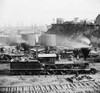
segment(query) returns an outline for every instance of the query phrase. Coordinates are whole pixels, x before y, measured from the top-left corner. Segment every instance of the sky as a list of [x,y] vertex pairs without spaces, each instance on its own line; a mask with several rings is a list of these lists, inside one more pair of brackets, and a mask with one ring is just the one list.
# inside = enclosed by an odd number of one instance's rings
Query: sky
[[33,24],[42,25],[48,24],[48,25],[52,23],[54,21],[52,20],[58,18],[62,18],[66,21],[68,20],[72,20],[76,17],[77,17],[82,20],[85,19],[91,20],[96,18],[99,13],[100,15],[100,0],[0,0],[0,26],[6,26],[10,25],[15,26],[20,26],[20,25],[24,26],[28,26]]

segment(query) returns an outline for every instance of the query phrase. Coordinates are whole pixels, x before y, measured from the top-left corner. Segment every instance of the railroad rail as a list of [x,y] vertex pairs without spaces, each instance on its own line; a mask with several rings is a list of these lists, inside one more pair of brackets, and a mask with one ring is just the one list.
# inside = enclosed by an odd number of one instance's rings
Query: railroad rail
[[64,84],[58,84],[44,85],[40,85],[26,86],[1,86],[0,89],[0,93],[100,93],[100,81],[82,81],[84,82],[79,82]]

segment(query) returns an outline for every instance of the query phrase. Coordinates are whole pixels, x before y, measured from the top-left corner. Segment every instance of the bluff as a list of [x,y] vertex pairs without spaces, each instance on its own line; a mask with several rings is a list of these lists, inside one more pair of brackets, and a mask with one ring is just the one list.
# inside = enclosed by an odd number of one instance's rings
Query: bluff
[[94,47],[100,47],[100,25],[93,23],[88,23],[84,21],[83,23],[79,22],[78,23],[70,22],[66,22],[59,24],[55,23],[57,24],[52,24],[50,29],[47,29],[49,30],[45,33],[48,34],[54,34],[59,38],[57,38],[61,46],[64,46],[76,48],[82,47],[86,46],[85,47],[90,45],[90,44]]

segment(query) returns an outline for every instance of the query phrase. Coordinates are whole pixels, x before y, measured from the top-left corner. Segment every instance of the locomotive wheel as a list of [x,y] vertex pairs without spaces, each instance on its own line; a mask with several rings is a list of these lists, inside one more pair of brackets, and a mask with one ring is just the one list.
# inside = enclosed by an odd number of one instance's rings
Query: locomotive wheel
[[16,71],[10,71],[10,75],[18,75],[18,72]]
[[32,74],[36,75],[40,75],[40,71],[34,71],[34,73]]
[[55,66],[48,66],[47,69],[47,74],[50,75],[55,75],[57,72],[56,68],[57,70],[57,67]]
[[29,71],[28,74],[30,75],[34,75],[33,71]]
[[36,70],[34,73],[34,75],[42,75],[42,71],[40,70]]
[[4,55],[1,55],[0,60],[9,60],[8,56]]
[[10,75],[15,75],[15,72],[14,71],[10,71]]
[[90,74],[94,74],[98,71],[96,69],[92,68],[90,70]]
[[35,75],[35,72],[33,71],[31,71],[31,75]]
[[24,75],[31,75],[31,71],[26,71],[28,70],[24,71],[21,73]]
[[46,75],[47,72],[45,70],[41,70],[40,73],[42,75]]
[[61,69],[61,74],[65,75],[66,74],[71,74],[72,71],[69,69],[72,69],[72,66],[70,65],[65,65],[61,67],[62,71]]
[[25,71],[20,71],[19,70],[18,75],[25,75],[26,74]]

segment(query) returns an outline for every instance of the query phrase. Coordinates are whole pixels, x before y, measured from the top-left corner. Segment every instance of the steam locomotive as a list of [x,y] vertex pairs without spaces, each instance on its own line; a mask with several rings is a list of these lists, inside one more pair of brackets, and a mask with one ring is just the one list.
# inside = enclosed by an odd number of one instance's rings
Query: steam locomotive
[[[90,50],[89,50],[86,48],[84,48],[80,49],[80,51],[76,49],[74,50],[66,50],[66,49],[62,51],[58,51],[49,47],[49,48],[50,49],[46,48],[42,50],[37,49],[33,50],[30,51],[34,54],[31,55],[31,58],[29,55],[21,54],[13,54],[15,53],[9,54],[1,54],[0,57],[0,64],[7,63],[9,63],[10,67],[9,72],[9,74],[14,75],[42,75],[40,74],[47,75],[54,75],[58,74],[62,75],[74,73],[85,73],[83,72],[88,71],[93,74],[97,73],[95,68],[90,68],[89,66],[91,63],[91,61],[87,61],[88,55]],[[80,58],[84,58],[84,60],[80,60]],[[80,53],[82,54],[79,54]]]
[[96,69],[92,66],[91,68],[90,65],[94,62],[87,60],[89,58],[89,54],[90,50],[89,48],[66,49],[59,50],[56,46],[55,44],[56,44],[54,35],[52,36],[53,35],[48,36],[47,34],[46,38],[44,35],[41,39],[41,43],[42,42],[40,45],[39,43],[34,46],[30,48],[29,49],[28,45],[22,44],[23,48],[22,51],[21,49],[17,47],[18,51],[19,50],[24,52],[20,53],[1,53],[0,56],[0,64],[5,64],[5,63],[9,64],[9,74],[14,75],[20,75],[25,74],[29,75],[30,74],[34,75],[38,75],[42,74],[49,75],[64,74],[62,75],[74,73],[80,72],[78,73],[85,73],[83,72],[88,71],[93,74],[97,73],[96,72]]

